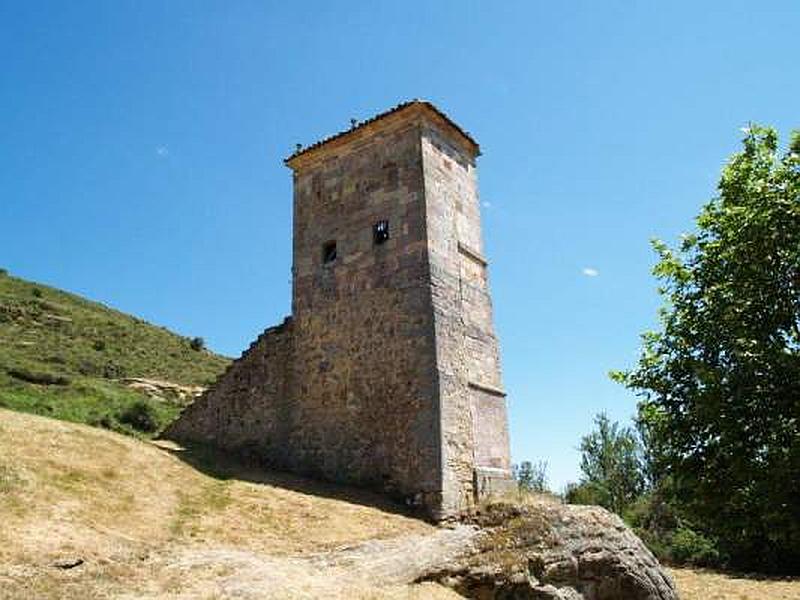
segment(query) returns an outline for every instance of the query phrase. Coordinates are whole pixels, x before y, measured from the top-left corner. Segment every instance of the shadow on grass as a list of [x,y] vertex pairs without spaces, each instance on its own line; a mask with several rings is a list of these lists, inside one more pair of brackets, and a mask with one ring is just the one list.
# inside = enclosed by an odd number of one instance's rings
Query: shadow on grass
[[233,479],[277,487],[309,495],[333,499],[378,509],[385,512],[418,519],[425,520],[424,515],[406,506],[399,500],[369,489],[359,488],[337,483],[315,479],[271,468],[256,458],[219,449],[213,446],[193,443],[187,443],[180,445],[168,440],[162,439],[152,442],[156,445],[202,473],[219,480],[229,480]]

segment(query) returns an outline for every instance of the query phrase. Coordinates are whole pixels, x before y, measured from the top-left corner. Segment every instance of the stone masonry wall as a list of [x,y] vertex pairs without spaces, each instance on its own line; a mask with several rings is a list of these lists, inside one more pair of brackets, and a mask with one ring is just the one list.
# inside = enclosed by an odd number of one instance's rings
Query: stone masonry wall
[[[291,442],[297,469],[333,479],[380,487],[433,508],[439,505],[440,477],[440,442],[437,374],[427,256],[424,191],[422,181],[418,126],[405,121],[350,144],[346,151],[295,173],[293,313],[296,323],[294,375],[297,410]],[[383,244],[375,245],[373,227],[380,220],[389,220],[390,238]],[[335,240],[338,258],[330,264],[322,264],[322,245]]]
[[437,127],[427,126],[423,129],[422,147],[427,203],[429,245],[441,397],[442,415],[444,480],[443,484],[444,512],[453,513],[467,511],[474,502],[476,469],[487,467],[508,471],[509,461],[505,398],[502,392],[498,345],[493,330],[491,304],[482,245],[476,174],[474,159],[442,134]]
[[287,424],[291,422],[293,408],[290,377],[293,354],[293,322],[288,318],[282,325],[265,330],[208,390],[182,413],[181,417],[165,431],[164,436],[172,439],[207,443],[235,451],[252,451],[278,465],[286,462]]
[[[476,145],[463,144],[463,135],[445,122],[440,114],[417,105],[352,130],[343,141],[327,142],[301,160],[289,161],[294,171],[294,211],[292,315],[283,325],[266,330],[220,379],[169,428],[165,437],[210,443],[229,450],[253,452],[276,467],[327,479],[379,488],[418,505],[436,520],[472,509],[476,495],[495,489],[509,474],[507,419],[481,236],[475,162]],[[377,221],[389,221],[389,239],[377,245],[373,233]],[[335,242],[336,258],[326,262],[323,249]]]

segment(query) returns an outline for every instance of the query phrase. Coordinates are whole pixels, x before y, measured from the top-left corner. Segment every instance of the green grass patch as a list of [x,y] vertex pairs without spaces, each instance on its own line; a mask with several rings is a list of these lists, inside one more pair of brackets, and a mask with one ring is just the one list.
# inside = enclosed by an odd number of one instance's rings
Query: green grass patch
[[175,404],[150,399],[115,382],[84,378],[77,380],[66,386],[40,386],[14,381],[0,373],[0,407],[68,421],[96,426],[139,437],[151,437],[158,434],[180,413],[181,407]]

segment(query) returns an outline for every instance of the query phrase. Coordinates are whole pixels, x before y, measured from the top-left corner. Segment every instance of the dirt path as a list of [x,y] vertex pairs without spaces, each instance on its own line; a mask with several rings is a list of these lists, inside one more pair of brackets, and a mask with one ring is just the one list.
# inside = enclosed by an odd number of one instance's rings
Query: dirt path
[[[154,584],[142,594],[138,592],[128,598],[196,598],[201,597],[255,599],[356,598],[413,597],[413,590],[406,587],[423,574],[440,565],[446,564],[467,550],[476,540],[479,531],[469,526],[460,525],[450,529],[440,529],[429,535],[408,535],[385,540],[375,540],[322,553],[280,557],[229,548],[179,548],[155,553],[148,559],[146,567],[154,576],[151,580]],[[458,597],[442,588],[435,591],[431,585],[425,592],[425,597]],[[170,582],[181,581],[180,591],[170,592]]]

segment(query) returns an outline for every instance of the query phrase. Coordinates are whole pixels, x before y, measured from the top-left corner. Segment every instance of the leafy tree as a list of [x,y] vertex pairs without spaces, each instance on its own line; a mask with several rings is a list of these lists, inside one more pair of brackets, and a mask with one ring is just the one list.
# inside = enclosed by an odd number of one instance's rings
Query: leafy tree
[[800,568],[800,408],[800,133],[793,134],[787,152],[780,153],[775,130],[754,126],[746,130],[743,150],[733,155],[723,171],[716,197],[703,208],[697,220],[697,233],[684,236],[676,251],[659,241],[653,242],[660,259],[654,270],[666,305],[660,310],[661,330],[643,334],[643,352],[635,369],[612,375],[640,395],[638,422],[647,442],[649,475],[655,480],[669,479],[677,506],[716,538],[735,566],[797,572]]
[[635,431],[629,427],[622,427],[616,422],[611,422],[606,414],[602,413],[595,417],[595,430],[583,437],[580,445],[582,478],[580,484],[568,486],[566,494],[568,502],[583,504],[598,504],[620,514],[638,498],[644,489],[644,478],[642,472],[642,462],[641,447]]
[[534,464],[529,461],[523,461],[518,467],[514,464],[514,476],[517,481],[519,489],[523,491],[539,492],[542,493],[548,491],[548,477],[547,473],[548,463],[545,461],[540,461]]

